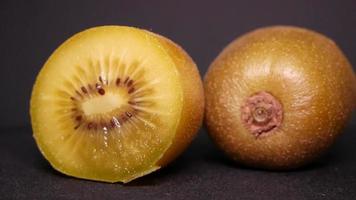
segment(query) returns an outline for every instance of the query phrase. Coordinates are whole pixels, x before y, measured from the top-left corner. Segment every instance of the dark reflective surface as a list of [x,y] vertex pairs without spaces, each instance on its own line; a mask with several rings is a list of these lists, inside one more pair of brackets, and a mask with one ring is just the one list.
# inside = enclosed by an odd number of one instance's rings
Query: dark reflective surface
[[229,160],[215,147],[206,133],[205,129],[201,130],[198,137],[183,155],[173,163],[167,167],[149,175],[133,181],[125,185],[121,184],[110,184],[78,179],[66,176],[54,170],[40,154],[33,139],[30,127],[1,128],[2,136],[0,143],[0,195],[5,199],[21,198],[36,199],[45,199],[54,198],[75,199],[79,198],[92,199],[102,198],[107,199],[119,199],[123,198],[134,199],[150,198],[154,199],[267,199],[353,199],[356,195],[356,148],[355,143],[356,139],[355,118],[349,123],[340,139],[326,155],[312,164],[297,170],[281,172],[257,170],[241,166]]

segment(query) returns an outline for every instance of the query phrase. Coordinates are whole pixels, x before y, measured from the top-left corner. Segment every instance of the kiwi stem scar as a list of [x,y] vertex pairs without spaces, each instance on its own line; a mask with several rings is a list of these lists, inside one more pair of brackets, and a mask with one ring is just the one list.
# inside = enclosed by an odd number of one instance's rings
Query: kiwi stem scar
[[263,107],[257,107],[253,112],[253,117],[254,121],[256,121],[258,123],[264,123],[268,121],[269,119],[268,113],[267,113],[268,111]]
[[283,117],[283,109],[281,104],[274,96],[267,92],[263,91],[252,95],[246,99],[244,103],[241,107],[241,119],[245,127],[252,134],[256,136],[256,138],[267,133],[268,133],[277,128],[281,125]]

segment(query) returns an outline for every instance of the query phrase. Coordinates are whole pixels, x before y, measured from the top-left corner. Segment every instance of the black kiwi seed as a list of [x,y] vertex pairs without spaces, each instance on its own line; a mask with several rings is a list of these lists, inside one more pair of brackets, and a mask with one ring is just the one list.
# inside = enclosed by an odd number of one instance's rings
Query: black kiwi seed
[[76,119],[77,121],[81,121],[82,120],[82,116],[80,115],[76,117]]
[[128,88],[129,87],[133,84],[133,80],[129,80],[129,82],[127,84]]
[[87,89],[83,86],[81,88],[82,92],[86,94],[87,93],[88,93]]
[[134,92],[135,90],[135,88],[133,87],[129,89],[128,93],[130,94]]
[[120,84],[120,80],[121,82],[120,78],[117,78],[116,81],[116,85],[119,86]]
[[99,94],[101,95],[105,95],[105,90],[103,88],[99,88],[98,91]]

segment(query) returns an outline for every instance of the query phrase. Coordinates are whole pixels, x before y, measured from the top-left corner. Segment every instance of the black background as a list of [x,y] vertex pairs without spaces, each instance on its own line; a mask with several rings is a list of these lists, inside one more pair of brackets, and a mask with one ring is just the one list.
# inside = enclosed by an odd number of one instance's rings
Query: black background
[[334,39],[342,49],[352,64],[356,67],[356,0],[333,1],[323,0],[307,0],[291,1],[281,0],[259,1],[255,0],[243,1],[148,1],[121,1],[117,0],[105,1],[11,1],[1,0],[0,5],[0,54],[1,58],[0,99],[0,198],[6,199],[21,198],[37,199],[42,198],[47,199],[53,197],[71,199],[84,198],[88,199],[109,198],[121,199],[125,198],[174,199],[330,199],[356,199],[356,177],[355,116],[351,121],[329,154],[312,165],[296,171],[286,172],[269,172],[243,168],[235,165],[225,158],[212,144],[206,134],[205,127],[200,130],[198,137],[184,154],[169,167],[126,185],[118,184],[107,184],[70,178],[55,172],[39,153],[32,138],[28,111],[31,90],[36,75],[43,64],[56,47],[73,34],[90,27],[101,25],[128,25],[147,29],[165,36],[180,44],[195,60],[203,77],[210,63],[225,45],[238,36],[257,27],[280,24],[301,26],[316,30]]

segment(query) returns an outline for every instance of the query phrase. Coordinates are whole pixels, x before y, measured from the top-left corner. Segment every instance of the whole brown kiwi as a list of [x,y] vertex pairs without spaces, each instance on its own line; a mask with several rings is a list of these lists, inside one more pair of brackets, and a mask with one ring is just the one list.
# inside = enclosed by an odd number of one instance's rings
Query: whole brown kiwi
[[267,169],[290,169],[299,167],[308,163],[321,155],[332,145],[350,116],[355,107],[356,91],[356,80],[350,63],[335,43],[330,39],[319,33],[302,28],[287,26],[275,26],[257,29],[238,38],[228,45],[212,63],[205,77],[206,111],[206,122],[210,135],[221,149],[234,160],[248,166]]

